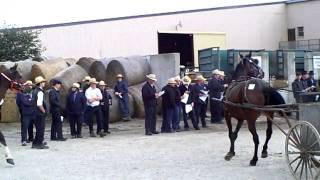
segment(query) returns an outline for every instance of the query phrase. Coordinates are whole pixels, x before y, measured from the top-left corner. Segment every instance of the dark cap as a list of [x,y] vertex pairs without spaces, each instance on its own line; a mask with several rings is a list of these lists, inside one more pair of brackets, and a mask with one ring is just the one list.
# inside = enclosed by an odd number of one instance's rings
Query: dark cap
[[60,84],[61,86],[62,82],[61,81],[56,79],[52,79],[51,82],[54,87],[56,84]]
[[309,71],[309,75],[312,75],[310,76],[314,75],[314,72],[313,71]]
[[301,76],[302,75],[301,72],[296,72],[296,76]]
[[307,75],[307,71],[303,71],[302,74],[303,75]]

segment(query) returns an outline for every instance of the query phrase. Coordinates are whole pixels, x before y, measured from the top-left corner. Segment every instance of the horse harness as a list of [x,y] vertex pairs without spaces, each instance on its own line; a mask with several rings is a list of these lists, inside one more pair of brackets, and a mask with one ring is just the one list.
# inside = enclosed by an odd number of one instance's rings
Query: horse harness
[[2,78],[3,76],[8,82],[9,80],[10,86],[9,84],[9,89],[13,90],[17,90],[19,91],[22,89],[19,88],[17,88],[22,86],[24,85],[16,81],[11,79],[6,75],[3,73],[1,73]]

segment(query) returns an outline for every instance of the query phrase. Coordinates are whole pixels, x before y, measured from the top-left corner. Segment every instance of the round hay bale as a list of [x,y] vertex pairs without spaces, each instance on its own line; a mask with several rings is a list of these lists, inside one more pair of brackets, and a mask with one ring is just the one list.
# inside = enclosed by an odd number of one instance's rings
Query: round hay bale
[[[115,122],[120,121],[121,117],[122,119],[121,114],[119,108],[119,104],[118,99],[114,94],[114,90],[112,89],[108,89],[109,92],[112,97],[112,106],[110,107],[109,120],[111,122]],[[135,112],[134,106],[134,102],[133,98],[129,93],[129,104],[130,116],[133,116]]]
[[88,74],[83,68],[76,64],[73,64],[73,65],[61,71],[51,78],[53,79],[57,79],[61,81],[62,83],[62,87],[60,91],[61,97],[62,106],[65,107],[65,102],[67,94],[73,83],[77,82],[81,82],[81,81],[84,77],[88,75]]
[[102,81],[100,80],[106,81],[106,70],[108,65],[110,61],[110,59],[102,59],[100,60],[94,61],[91,66],[89,70],[89,74],[91,77],[95,77],[98,81]]
[[16,94],[13,90],[12,92],[9,88],[6,93],[4,98],[4,102],[2,106],[1,107],[1,122],[7,122],[5,123],[12,122],[18,122],[20,118],[20,114],[18,108],[16,104]]
[[83,57],[79,59],[76,64],[80,66],[81,67],[87,71],[85,72],[89,72],[90,68],[92,64],[92,63],[96,61],[97,60],[89,57]]
[[130,86],[128,89],[129,93],[133,98],[134,102],[134,108],[135,110],[134,117],[141,118],[145,117],[144,102],[143,104],[142,93],[142,88],[145,83],[142,83],[134,86]]
[[22,80],[33,80],[31,75],[32,67],[37,64],[39,63],[35,61],[22,61],[18,63],[17,69],[20,74],[21,74],[22,78]]
[[32,66],[31,73],[31,77],[33,81],[37,76],[41,76],[48,80],[49,80],[59,72],[65,69],[70,66],[70,62],[74,64],[76,60],[70,58],[68,59],[59,58],[57,59],[53,59],[40,62]]
[[8,69],[14,66],[15,63],[11,61],[4,61],[6,62],[1,62],[0,65],[0,73],[3,72]]
[[124,76],[124,80],[126,80],[129,86],[135,85],[141,83],[145,81],[145,75],[150,74],[151,70],[148,62],[146,57],[142,56],[129,56],[131,57],[121,58],[112,58],[112,60],[108,65],[106,72],[106,80],[109,86],[113,87],[116,83],[116,75],[119,74],[123,74]]

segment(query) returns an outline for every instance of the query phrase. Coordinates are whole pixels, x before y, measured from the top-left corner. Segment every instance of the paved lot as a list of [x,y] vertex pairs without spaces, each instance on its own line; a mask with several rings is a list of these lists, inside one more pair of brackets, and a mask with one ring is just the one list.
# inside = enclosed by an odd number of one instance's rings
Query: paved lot
[[[147,137],[143,135],[144,131],[143,126],[144,121],[140,120],[136,120],[133,122],[111,124],[111,128],[112,134],[104,138],[88,138],[88,129],[84,129],[86,138],[80,139],[69,139],[65,142],[54,142],[48,141],[49,150],[37,150],[31,149],[29,145],[25,147],[20,146],[19,124],[0,124],[0,127],[5,133],[16,163],[16,167],[11,167],[6,164],[3,156],[4,148],[0,149],[0,180],[23,179],[29,180],[55,179],[113,179],[117,180],[128,179],[152,179],[163,180],[170,179],[175,180],[214,179],[233,180],[237,179],[250,180],[256,179],[275,180],[293,179],[285,163],[284,151],[285,137],[278,129],[274,128],[274,133],[269,144],[269,152],[270,156],[266,159],[260,158],[256,167],[250,167],[249,162],[252,157],[253,149],[252,137],[247,129],[246,124],[241,130],[236,145],[236,154],[235,158],[228,162],[223,158],[229,147],[229,142],[226,129],[226,125],[209,125],[209,128],[198,131],[189,131],[167,134],[161,134]],[[258,123],[261,147],[265,137],[265,123]],[[69,128],[65,123],[65,133],[69,133]],[[47,130],[46,134],[48,139],[49,131]]]

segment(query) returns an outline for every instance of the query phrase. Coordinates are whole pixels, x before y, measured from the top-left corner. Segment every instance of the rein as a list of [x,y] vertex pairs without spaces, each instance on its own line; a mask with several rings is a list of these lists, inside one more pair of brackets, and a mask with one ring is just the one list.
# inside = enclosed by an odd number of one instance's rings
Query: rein
[[9,80],[10,85],[9,89],[13,90],[17,90],[20,91],[21,89],[16,88],[16,86],[14,85],[21,86],[22,86],[22,84],[17,82],[18,81],[15,81],[11,79],[6,75],[3,73],[1,73],[1,77],[2,75],[8,82]]

